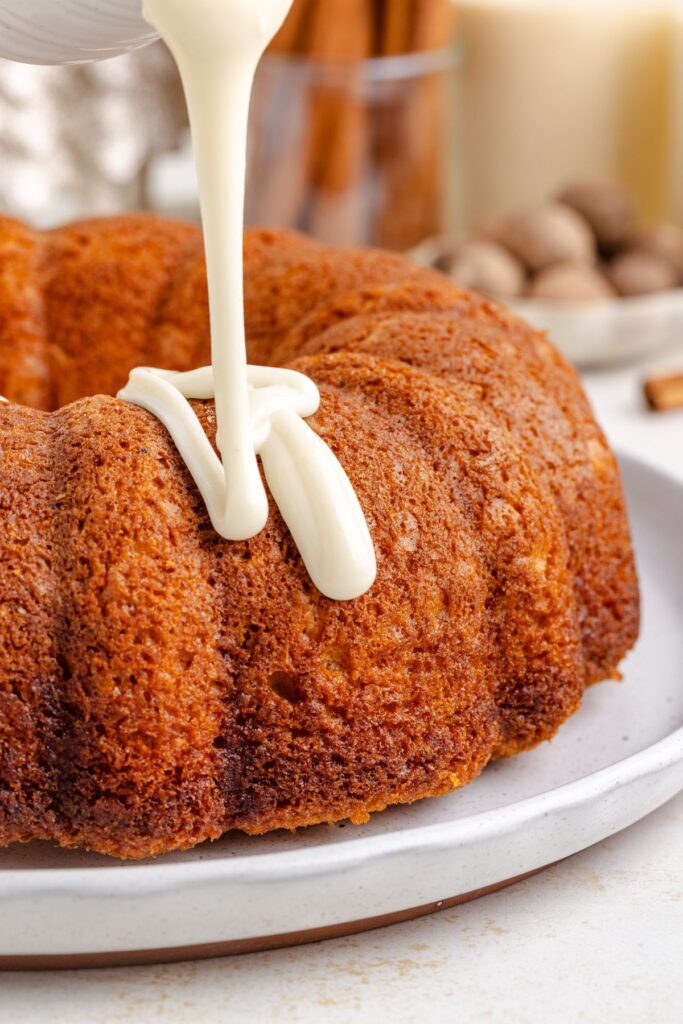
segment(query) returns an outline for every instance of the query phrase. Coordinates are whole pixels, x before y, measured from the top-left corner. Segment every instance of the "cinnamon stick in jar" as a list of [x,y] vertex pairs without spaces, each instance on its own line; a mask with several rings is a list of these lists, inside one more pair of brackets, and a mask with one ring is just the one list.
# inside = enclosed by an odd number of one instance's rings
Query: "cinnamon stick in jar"
[[[376,243],[403,250],[441,229],[443,128],[446,83],[443,72],[404,75],[399,59],[396,77],[373,77],[376,67],[369,72],[367,59],[413,54],[451,44],[453,0],[295,0],[291,13],[270,49],[277,54],[294,54],[302,63],[289,81],[302,115],[309,121],[304,134],[288,145],[284,128],[270,124],[271,132],[280,142],[278,159],[261,168],[261,178],[274,177],[273,188],[260,182],[261,204],[266,197],[276,213],[289,207],[299,211],[297,218],[284,226],[299,227],[335,244]],[[288,201],[278,194],[277,181],[297,184],[297,196]],[[277,165],[291,169],[298,158],[303,175],[277,173]],[[284,102],[282,123],[288,117]],[[283,90],[289,89],[284,71]]]
[[310,16],[310,0],[295,0],[280,30],[269,45],[269,51],[279,53],[297,53],[304,52],[307,26]]
[[[392,248],[405,249],[440,231],[444,188],[445,106],[448,100],[447,87],[442,71],[420,74],[398,86],[395,100],[376,125],[378,136],[378,169],[383,181],[383,200],[377,213],[375,236],[378,244]],[[452,42],[454,29],[453,8],[451,0],[386,0],[382,52],[389,56],[424,53],[445,48]]]
[[307,44],[307,54],[321,68],[321,79],[311,87],[309,151],[306,155],[311,189],[308,227],[311,233],[325,241],[343,245],[357,243],[366,216],[363,173],[369,153],[368,111],[363,93],[363,63],[372,53],[374,17],[372,0],[314,0]]

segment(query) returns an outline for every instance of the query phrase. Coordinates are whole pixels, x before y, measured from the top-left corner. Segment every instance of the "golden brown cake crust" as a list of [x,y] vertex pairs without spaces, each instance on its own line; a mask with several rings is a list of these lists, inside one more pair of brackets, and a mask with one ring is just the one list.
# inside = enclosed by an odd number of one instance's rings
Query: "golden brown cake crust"
[[[275,507],[264,531],[250,542],[226,543],[211,528],[202,501],[164,428],[148,413],[108,396],[78,399],[95,391],[114,392],[137,363],[184,369],[208,362],[208,317],[201,240],[196,228],[141,216],[89,222],[42,235],[10,220],[0,221],[0,392],[16,403],[0,407],[0,843],[43,837],[132,859],[187,847],[236,827],[252,833],[349,817],[357,822],[389,804],[444,793],[471,780],[492,757],[514,753],[550,737],[579,704],[585,684],[613,675],[638,633],[638,592],[618,470],[573,372],[540,335],[500,308],[390,254],[332,251],[299,235],[263,231],[246,234],[247,325],[252,360],[293,365],[317,381],[323,401],[311,424],[341,458],[367,515],[378,557],[378,582],[356,602],[331,602],[315,591]],[[212,403],[195,404],[210,438],[216,430]]]

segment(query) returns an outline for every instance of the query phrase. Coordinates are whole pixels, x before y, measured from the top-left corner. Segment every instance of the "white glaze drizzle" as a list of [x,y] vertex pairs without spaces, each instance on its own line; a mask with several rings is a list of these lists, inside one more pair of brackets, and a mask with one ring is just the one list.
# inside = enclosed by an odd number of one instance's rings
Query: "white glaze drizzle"
[[[316,412],[320,399],[318,389],[309,378],[292,370],[250,366],[247,372],[252,450],[260,456],[268,485],[314,582],[324,595],[341,601],[357,597],[372,585],[376,573],[374,551],[362,510],[350,482],[334,454],[302,418]],[[211,366],[185,373],[177,373],[149,368],[135,368],[122,395],[156,415],[168,430],[204,498],[213,526],[225,537],[226,472],[187,399],[214,399],[214,376]]]
[[[369,589],[376,576],[375,553],[365,519],[353,487],[333,453],[303,419],[317,411],[320,399],[315,383],[293,371],[247,366],[244,322],[242,238],[248,111],[253,77],[260,57],[287,14],[292,0],[144,0],[143,15],[160,33],[176,58],[184,82],[197,161],[206,253],[212,337],[212,366],[179,375],[146,367],[134,370],[118,396],[147,409],[164,422],[204,499],[217,533],[230,540],[245,540],[261,532],[268,517],[268,501],[257,463],[258,454],[272,495],[287,524],[313,582],[328,597],[339,600],[354,599]],[[190,403],[188,399],[215,399],[218,459]]]

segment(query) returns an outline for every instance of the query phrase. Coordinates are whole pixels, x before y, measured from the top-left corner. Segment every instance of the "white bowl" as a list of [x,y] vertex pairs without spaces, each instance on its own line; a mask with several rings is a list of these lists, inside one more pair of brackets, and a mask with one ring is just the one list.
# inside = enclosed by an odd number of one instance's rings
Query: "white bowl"
[[638,357],[645,357],[663,348],[683,341],[683,288],[642,296],[594,301],[570,302],[530,299],[510,300],[506,304],[525,320],[537,328],[547,331],[552,341],[569,360],[582,367],[623,363]]
[[[683,287],[650,295],[577,302],[558,300],[524,298],[516,299],[496,299],[538,329],[546,331],[557,348],[572,362],[582,367],[619,364],[650,355],[658,350],[683,343]],[[437,236],[426,240],[407,254],[422,266],[433,267],[440,254],[454,246],[452,236]]]

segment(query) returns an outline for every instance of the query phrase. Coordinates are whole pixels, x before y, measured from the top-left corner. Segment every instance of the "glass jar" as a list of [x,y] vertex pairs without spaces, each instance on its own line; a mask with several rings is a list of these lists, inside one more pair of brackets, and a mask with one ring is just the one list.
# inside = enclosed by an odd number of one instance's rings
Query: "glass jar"
[[461,54],[454,47],[338,64],[322,63],[301,56],[272,54],[263,59],[255,84],[251,113],[246,223],[298,229],[335,245],[375,245],[402,251],[449,227],[450,187],[454,180],[448,120],[454,73]]

